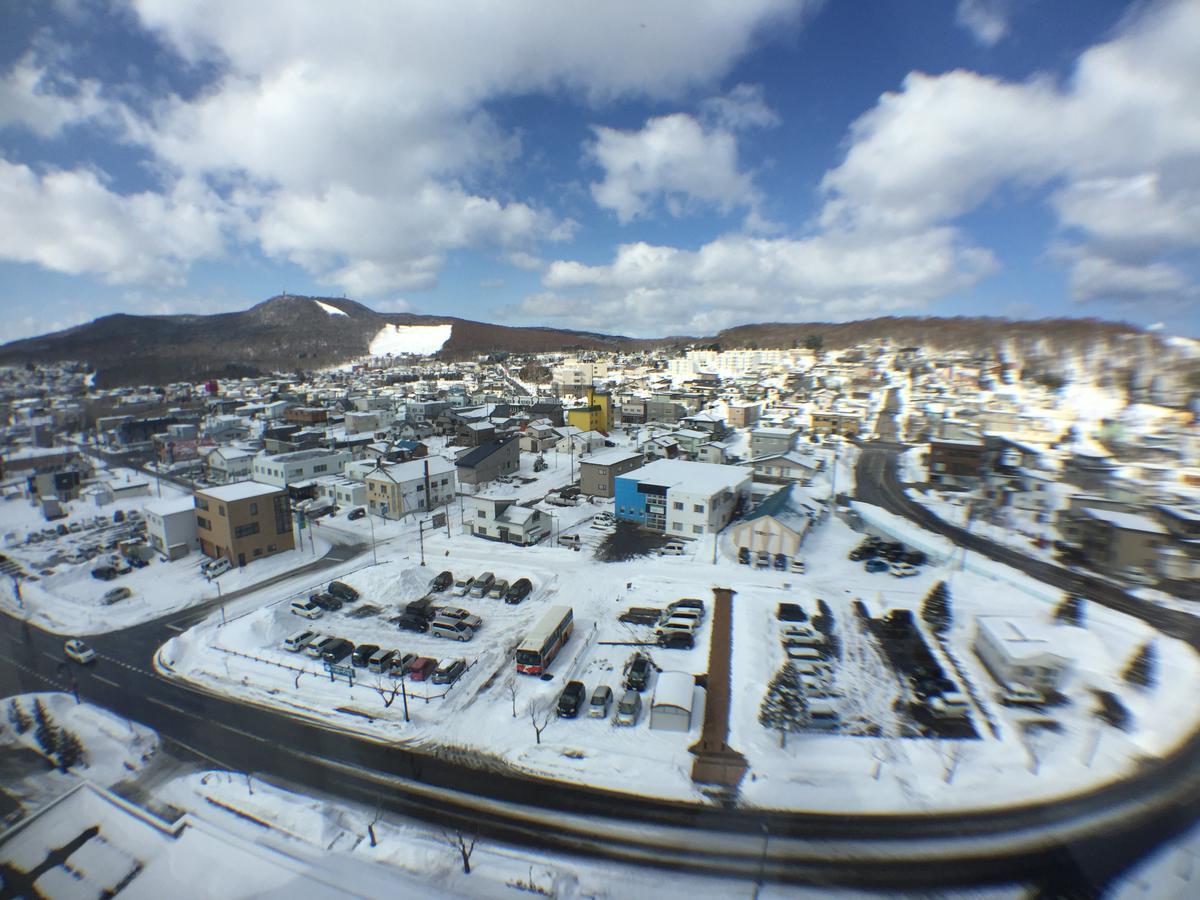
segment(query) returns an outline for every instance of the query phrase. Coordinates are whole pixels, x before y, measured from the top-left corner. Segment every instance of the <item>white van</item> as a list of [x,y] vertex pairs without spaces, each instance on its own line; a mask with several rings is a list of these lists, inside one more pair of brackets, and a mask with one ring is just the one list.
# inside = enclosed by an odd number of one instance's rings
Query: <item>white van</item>
[[227,558],[221,557],[210,562],[205,565],[204,570],[205,575],[210,579],[218,576],[232,569],[232,565]]
[[304,630],[291,635],[285,639],[283,646],[287,650],[294,653],[300,652],[317,636],[316,632],[309,630]]
[[292,613],[311,620],[320,618],[323,614],[323,610],[315,601],[308,599],[298,599],[291,601],[290,610]]

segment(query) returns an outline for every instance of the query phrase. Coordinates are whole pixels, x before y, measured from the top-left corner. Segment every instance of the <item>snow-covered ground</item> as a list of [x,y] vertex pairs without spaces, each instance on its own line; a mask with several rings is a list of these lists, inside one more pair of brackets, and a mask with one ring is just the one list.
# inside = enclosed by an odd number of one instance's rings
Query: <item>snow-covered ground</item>
[[[1019,725],[1032,715],[1000,706],[993,698],[997,688],[971,652],[975,614],[1048,617],[1058,595],[1019,572],[972,555],[965,569],[946,541],[872,507],[876,519],[945,563],[928,565],[913,579],[868,573],[845,556],[862,538],[836,516],[815,531],[803,547],[808,573],[792,575],[737,566],[725,535],[716,555],[712,537],[689,543],[687,555],[605,565],[589,552],[603,536],[585,522],[596,507],[562,508],[562,527],[585,536],[584,553],[547,544],[524,549],[471,538],[454,529],[425,534],[426,568],[418,566],[411,540],[378,547],[380,563],[346,577],[377,610],[357,619],[348,607],[312,623],[290,614],[283,591],[246,603],[247,613],[223,626],[212,620],[167,643],[158,660],[174,676],[348,729],[423,747],[452,747],[532,773],[619,790],[683,799],[700,798],[690,779],[690,746],[699,734],[698,713],[688,734],[650,731],[644,718],[632,729],[586,718],[553,721],[537,742],[527,709],[547,709],[568,679],[582,680],[589,691],[602,682],[620,693],[621,669],[634,648],[608,644],[650,638],[649,628],[621,625],[616,616],[629,605],[659,606],[683,596],[710,600],[715,586],[735,589],[731,741],[751,762],[742,795],[749,803],[818,810],[885,810],[996,805],[1070,792],[1128,773],[1140,755],[1163,753],[1197,724],[1200,713],[1185,701],[1200,679],[1200,663],[1186,646],[1161,637],[1157,642],[1162,672],[1158,688],[1140,693],[1116,677],[1139,644],[1153,635],[1142,623],[1089,604],[1088,630],[1062,628],[1063,645],[1080,660],[1065,692],[1072,702],[1050,713],[1061,730],[1030,753]],[[829,604],[839,629],[850,626],[850,602],[861,597],[875,617],[896,606],[918,610],[921,600],[939,578],[950,584],[955,621],[948,644],[978,702],[971,712],[980,740],[882,739],[811,733],[792,737],[786,749],[756,721],[765,686],[784,659],[773,612],[781,599],[801,603],[812,614],[820,597]],[[282,649],[285,636],[306,629],[438,658],[463,657],[472,667],[451,691],[428,683],[410,684],[408,724],[390,682],[365,674],[352,686],[331,679],[314,660]],[[518,607],[491,600],[444,598],[483,617],[485,626],[471,643],[456,644],[396,630],[390,622],[404,602],[421,597],[430,577],[444,567],[461,576],[492,570],[498,578],[531,577],[536,593]],[[515,675],[511,651],[547,607],[558,602],[573,606],[577,630],[549,683]],[[1116,692],[1134,715],[1129,734],[1096,725],[1091,688]],[[707,623],[695,651],[648,649],[658,668],[700,674],[707,670]],[[957,682],[955,667],[930,637],[928,642]],[[842,688],[852,688],[855,680],[848,669],[839,673]],[[944,776],[952,756],[957,765],[954,776]]]
[[[225,594],[240,590],[312,562],[325,554],[332,544],[324,537],[305,538],[303,548],[262,558],[243,568],[235,568],[210,581],[201,573],[200,564],[208,559],[195,552],[175,562],[164,562],[156,558],[146,566],[110,581],[96,580],[90,572],[104,557],[74,565],[60,565],[59,571],[34,583],[27,580],[21,584],[19,599],[9,586],[0,589],[0,608],[51,632],[67,635],[87,635],[119,630],[215,599]],[[102,599],[105,593],[117,587],[129,587],[133,595],[108,606]]]
[[134,776],[151,760],[158,749],[158,737],[154,731],[87,702],[79,703],[69,694],[57,692],[39,692],[6,697],[0,703],[4,715],[0,729],[0,755],[21,748],[41,754],[35,736],[36,725],[32,724],[24,734],[19,734],[9,717],[15,701],[32,721],[35,701],[40,699],[53,725],[71,732],[79,739],[84,751],[83,761],[66,773],[42,764],[20,776],[14,776],[4,784],[5,792],[20,800],[27,809],[36,808],[69,788],[80,778],[105,786],[111,786]]
[[369,355],[376,356],[413,354],[420,355],[431,355],[438,352],[451,337],[453,325],[414,326],[387,324],[374,336],[369,345]]

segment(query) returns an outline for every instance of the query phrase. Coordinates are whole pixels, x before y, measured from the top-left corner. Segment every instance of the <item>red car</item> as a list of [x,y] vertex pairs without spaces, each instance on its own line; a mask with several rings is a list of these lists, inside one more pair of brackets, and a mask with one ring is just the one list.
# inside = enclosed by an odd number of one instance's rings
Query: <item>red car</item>
[[408,674],[409,678],[414,681],[424,681],[431,676],[438,666],[438,660],[433,658],[425,657],[419,657],[413,664]]

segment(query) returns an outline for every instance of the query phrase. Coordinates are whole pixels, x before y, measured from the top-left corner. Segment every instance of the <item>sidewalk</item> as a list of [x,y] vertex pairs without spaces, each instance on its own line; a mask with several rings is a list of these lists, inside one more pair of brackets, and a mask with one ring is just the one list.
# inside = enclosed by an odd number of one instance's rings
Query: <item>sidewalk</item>
[[731,689],[730,664],[732,645],[732,603],[734,592],[724,588],[715,588],[714,592],[714,607],[712,617],[705,717],[700,740],[689,749],[695,757],[692,773],[693,782],[715,785],[736,791],[747,768],[746,760],[741,754],[728,745],[730,698]]

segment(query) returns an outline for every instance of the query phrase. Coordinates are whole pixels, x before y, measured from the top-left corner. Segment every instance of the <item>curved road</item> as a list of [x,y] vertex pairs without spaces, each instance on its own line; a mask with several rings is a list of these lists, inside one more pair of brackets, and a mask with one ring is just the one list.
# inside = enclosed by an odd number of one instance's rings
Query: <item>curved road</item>
[[[7,692],[70,688],[74,675],[81,696],[156,729],[167,741],[233,770],[268,774],[450,827],[474,830],[494,839],[593,856],[719,874],[793,882],[907,888],[1035,880],[1053,890],[1099,889],[1116,873],[1193,820],[1200,800],[1200,737],[1133,778],[1079,798],[988,812],[953,814],[846,815],[769,813],[732,806],[700,806],[538,781],[478,759],[479,767],[362,738],[306,720],[196,689],[155,674],[150,661],[155,648],[208,611],[196,609],[92,640],[102,659],[91,669],[62,666],[61,639],[6,616],[0,623],[0,688]],[[868,447],[859,463],[859,497],[898,503],[888,466],[894,471],[894,452]],[[355,546],[314,567],[343,562],[360,549]]]

